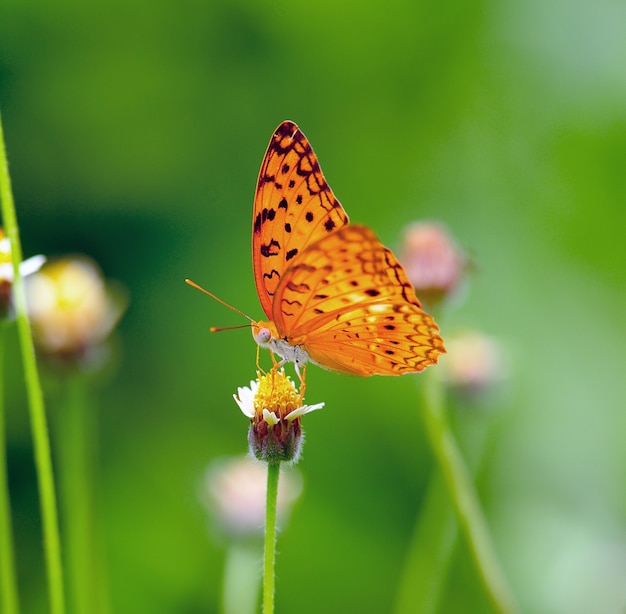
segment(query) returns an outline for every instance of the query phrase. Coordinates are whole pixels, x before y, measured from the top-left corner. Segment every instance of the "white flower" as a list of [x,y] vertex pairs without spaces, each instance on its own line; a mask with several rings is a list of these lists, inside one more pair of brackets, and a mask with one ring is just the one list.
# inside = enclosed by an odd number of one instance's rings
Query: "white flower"
[[302,445],[301,416],[323,407],[324,403],[309,405],[303,404],[303,397],[294,384],[282,369],[275,369],[266,374],[258,374],[257,380],[250,383],[250,387],[240,387],[234,398],[244,415],[249,418],[251,423],[248,438],[250,453],[259,460],[273,463],[278,462],[297,462]]
[[[245,416],[250,419],[254,419],[257,414],[255,405],[261,384],[259,380],[254,380],[250,382],[250,386],[238,387],[237,394],[232,395],[235,401]],[[303,405],[292,410],[282,417],[290,422],[299,417],[316,410],[324,407],[324,402],[311,405]],[[259,413],[263,420],[272,426],[280,423],[280,418],[277,412],[266,407],[260,407]],[[293,389],[293,394],[297,393],[296,389],[292,382],[286,378],[283,373],[282,381],[288,383]]]
[[[0,282],[5,281],[13,284],[14,277],[13,266],[11,260],[11,248],[9,239],[4,234],[0,228]],[[45,257],[41,255],[36,255],[21,262],[19,266],[20,274],[25,277],[39,270],[45,261]]]

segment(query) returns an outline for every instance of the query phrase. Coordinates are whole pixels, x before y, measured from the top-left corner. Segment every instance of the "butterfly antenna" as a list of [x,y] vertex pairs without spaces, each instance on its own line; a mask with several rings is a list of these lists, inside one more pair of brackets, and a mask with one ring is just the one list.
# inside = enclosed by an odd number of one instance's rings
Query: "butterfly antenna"
[[210,332],[220,332],[224,331],[240,329],[245,328],[249,328],[249,325],[236,325],[238,326],[218,327],[210,327]]
[[[255,322],[252,318],[240,310],[227,303],[218,297],[189,279],[185,279],[186,283],[196,289],[201,291],[221,304],[242,316],[247,319],[251,322]],[[232,327],[218,328],[212,327],[211,330],[213,332],[217,332],[222,330],[226,330],[240,328],[244,328],[248,326],[246,325],[242,326],[236,326]]]

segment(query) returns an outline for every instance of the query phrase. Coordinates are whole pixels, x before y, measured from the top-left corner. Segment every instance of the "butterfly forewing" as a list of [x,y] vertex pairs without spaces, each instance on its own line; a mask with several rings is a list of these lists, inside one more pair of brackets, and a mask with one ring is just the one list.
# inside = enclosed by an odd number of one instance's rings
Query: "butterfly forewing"
[[279,125],[271,139],[260,170],[254,203],[252,248],[254,273],[257,290],[262,306],[268,318],[272,318],[274,295],[285,271],[297,256],[311,244],[348,224],[348,218],[343,208],[332,192],[322,173],[317,158],[305,136],[293,122],[285,121]]

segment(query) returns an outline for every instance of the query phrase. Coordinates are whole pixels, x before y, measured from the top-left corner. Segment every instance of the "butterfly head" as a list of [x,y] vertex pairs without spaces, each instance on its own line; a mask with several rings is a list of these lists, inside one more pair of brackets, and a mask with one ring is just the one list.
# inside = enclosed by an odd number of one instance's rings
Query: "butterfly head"
[[253,337],[256,343],[262,347],[268,347],[271,343],[272,339],[278,339],[278,333],[274,323],[262,321],[252,322],[251,326]]

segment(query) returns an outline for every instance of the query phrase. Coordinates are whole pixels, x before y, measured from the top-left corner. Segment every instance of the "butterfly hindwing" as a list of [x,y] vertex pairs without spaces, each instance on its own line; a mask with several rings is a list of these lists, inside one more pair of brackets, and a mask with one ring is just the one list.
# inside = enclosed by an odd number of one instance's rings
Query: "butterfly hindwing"
[[444,350],[435,321],[423,311],[401,266],[391,251],[382,245],[371,230],[364,226],[352,225],[341,229],[309,246],[285,272],[276,292],[273,317],[280,335],[286,337],[291,344],[303,346],[315,362],[330,369],[361,375],[394,374],[418,371],[436,362],[436,356]]
[[306,348],[312,360],[319,365],[332,369],[360,376],[381,375],[398,375],[420,371],[437,362],[439,355],[445,351],[442,340],[438,334],[438,328],[431,316],[411,304],[400,305],[396,304],[375,303],[358,308],[341,315],[335,323],[321,329],[309,338]]

